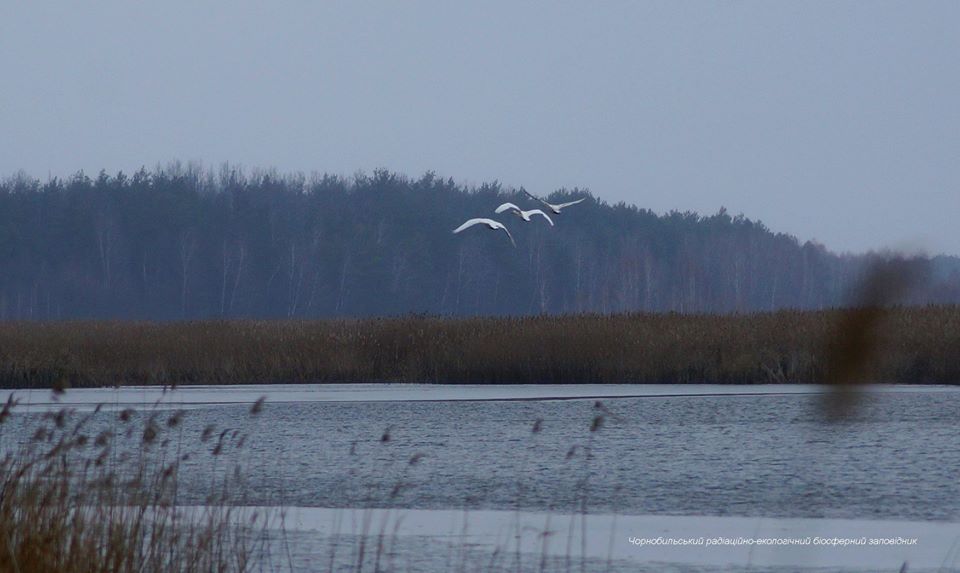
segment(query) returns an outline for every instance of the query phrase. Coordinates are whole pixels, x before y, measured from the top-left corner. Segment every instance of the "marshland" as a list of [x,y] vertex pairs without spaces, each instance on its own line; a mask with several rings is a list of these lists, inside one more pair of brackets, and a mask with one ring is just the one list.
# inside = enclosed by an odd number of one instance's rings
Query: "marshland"
[[[87,387],[122,385],[254,384],[322,382],[394,382],[454,384],[723,383],[740,384],[829,382],[829,356],[851,335],[843,329],[856,310],[828,310],[719,315],[643,314],[467,318],[460,319],[420,316],[357,320],[298,321],[88,322],[0,322],[0,386],[8,388]],[[872,331],[876,339],[865,377],[874,382],[910,384],[953,384],[960,380],[960,306],[927,306],[886,308]]]
[[332,2],[52,1],[0,3],[0,573],[960,573],[960,144],[959,3],[935,0],[662,2]]

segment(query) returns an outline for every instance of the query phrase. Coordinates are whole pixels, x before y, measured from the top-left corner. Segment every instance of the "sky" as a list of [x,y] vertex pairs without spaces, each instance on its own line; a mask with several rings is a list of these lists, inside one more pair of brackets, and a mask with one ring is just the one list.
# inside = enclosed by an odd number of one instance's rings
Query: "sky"
[[492,181],[545,194],[560,188],[585,187],[609,203],[624,201],[659,212],[690,210],[712,215],[721,207],[762,221],[770,228],[841,251],[899,248],[960,255],[960,2],[521,2],[208,1],[170,0],[158,2],[54,0],[0,3],[0,176],[22,171],[39,178],[151,167],[173,160],[349,175],[382,167],[416,177],[429,170],[469,185]]

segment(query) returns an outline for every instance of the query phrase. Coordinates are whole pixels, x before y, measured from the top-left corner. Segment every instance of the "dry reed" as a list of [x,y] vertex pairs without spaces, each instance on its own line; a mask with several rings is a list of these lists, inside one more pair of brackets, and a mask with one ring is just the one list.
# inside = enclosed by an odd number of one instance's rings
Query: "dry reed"
[[[0,464],[0,571],[21,572],[90,573],[243,572],[255,565],[256,549],[264,540],[256,533],[266,522],[266,516],[243,515],[243,510],[229,505],[229,493],[234,486],[227,471],[204,508],[189,513],[176,506],[180,466],[192,453],[170,444],[177,438],[183,413],[156,411],[144,415],[126,410],[117,413],[100,411],[83,413],[67,409],[42,414],[35,429],[27,439],[7,435]],[[5,425],[12,423],[16,404],[11,396],[0,416]],[[39,417],[24,413],[19,423],[27,423]],[[195,455],[216,455],[209,450]]]
[[[456,319],[415,316],[368,320],[142,323],[122,322],[0,323],[0,387],[81,387],[136,384],[205,384],[379,381],[453,383],[719,383],[826,382],[830,377],[827,361],[838,331],[858,310],[790,311],[741,315],[628,314]],[[871,331],[879,352],[863,374],[873,381],[896,383],[956,383],[960,378],[960,306],[892,307]]]

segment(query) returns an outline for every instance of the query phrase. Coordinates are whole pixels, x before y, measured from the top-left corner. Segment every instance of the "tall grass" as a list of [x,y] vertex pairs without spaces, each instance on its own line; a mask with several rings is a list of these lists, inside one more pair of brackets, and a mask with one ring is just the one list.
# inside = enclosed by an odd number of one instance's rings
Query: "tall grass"
[[[4,446],[0,469],[0,571],[13,572],[100,573],[244,572],[251,569],[264,538],[255,532],[267,523],[267,516],[244,515],[242,509],[229,505],[229,493],[236,488],[228,471],[212,488],[205,507],[188,513],[176,506],[180,465],[192,455],[220,456],[224,442],[199,437],[183,448],[176,442],[183,413],[156,411],[142,420],[136,411],[102,412],[98,409],[87,414],[65,409],[43,414],[29,438]],[[17,406],[12,396],[0,414],[0,422],[9,425]],[[16,422],[29,423],[36,415]]]
[[[453,383],[728,383],[825,382],[829,376],[827,363],[831,350],[844,343],[843,326],[853,310],[791,311],[742,315],[626,314],[455,319],[416,316],[369,320],[142,323],[120,322],[0,323],[0,387],[75,387],[130,384],[267,383],[387,381]],[[875,381],[906,383],[956,383],[960,378],[960,306],[898,307],[885,312],[873,335],[879,350],[864,375]]]

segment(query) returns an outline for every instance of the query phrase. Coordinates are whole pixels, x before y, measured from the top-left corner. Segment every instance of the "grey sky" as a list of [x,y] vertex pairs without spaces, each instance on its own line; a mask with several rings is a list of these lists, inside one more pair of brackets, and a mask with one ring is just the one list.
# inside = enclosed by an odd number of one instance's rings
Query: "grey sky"
[[662,212],[673,209],[713,213],[722,205],[803,239],[814,238],[839,251],[904,245],[960,255],[960,2],[565,3],[479,2],[467,7],[458,2],[298,2],[166,0],[162,2],[3,2],[0,12],[0,175],[22,169],[35,176],[133,169],[175,159],[344,174],[384,167],[416,177],[428,169],[470,184],[493,180],[539,192],[582,185],[609,202],[623,200]]

